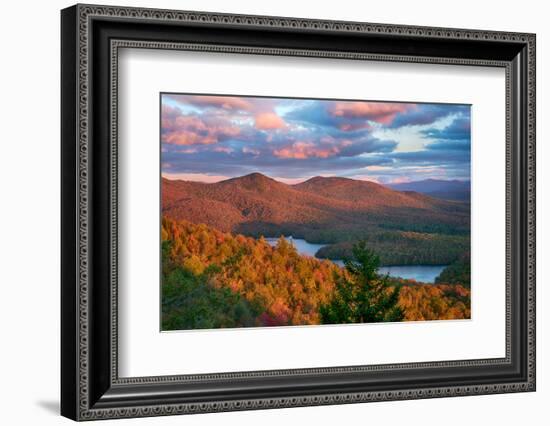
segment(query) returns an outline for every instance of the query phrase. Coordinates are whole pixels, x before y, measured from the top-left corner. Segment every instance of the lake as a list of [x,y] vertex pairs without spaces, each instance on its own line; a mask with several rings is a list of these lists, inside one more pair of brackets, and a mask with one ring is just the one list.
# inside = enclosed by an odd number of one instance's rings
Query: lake
[[[300,254],[314,257],[318,250],[327,244],[316,244],[310,243],[302,239],[297,239],[290,237],[285,237],[286,240],[292,242],[296,249]],[[279,238],[264,238],[270,245],[275,246]]]
[[[381,274],[387,274],[391,276],[406,279],[412,279],[420,282],[429,283],[434,283],[436,278],[446,266],[420,265],[399,265],[397,266],[384,266],[379,268],[378,272]],[[302,239],[298,239],[290,237],[285,237],[287,241],[291,241],[300,254],[314,257],[317,251],[327,244],[316,244],[310,243]],[[278,238],[264,238],[270,245],[275,246],[277,242]],[[331,260],[335,263],[341,266],[344,266],[342,260]]]

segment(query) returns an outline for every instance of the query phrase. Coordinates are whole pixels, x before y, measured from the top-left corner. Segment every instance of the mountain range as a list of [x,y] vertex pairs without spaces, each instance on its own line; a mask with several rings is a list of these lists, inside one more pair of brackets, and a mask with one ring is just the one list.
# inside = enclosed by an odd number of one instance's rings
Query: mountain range
[[413,230],[425,228],[428,233],[434,226],[452,232],[469,230],[470,204],[436,198],[419,192],[395,190],[373,182],[337,177],[314,177],[302,183],[291,185],[280,182],[259,173],[251,174],[214,183],[207,183],[162,179],[162,211],[164,215],[173,219],[183,219],[195,223],[204,223],[219,230],[254,236],[263,235],[267,236],[292,235],[303,238],[308,235],[310,240],[323,240],[329,229],[333,239],[337,233],[352,234],[357,231],[378,228]]
[[464,181],[460,180],[447,180],[428,179],[418,181],[399,183],[385,185],[389,188],[399,191],[413,191],[425,194],[434,197],[442,199],[459,201],[470,202],[471,184],[469,180]]

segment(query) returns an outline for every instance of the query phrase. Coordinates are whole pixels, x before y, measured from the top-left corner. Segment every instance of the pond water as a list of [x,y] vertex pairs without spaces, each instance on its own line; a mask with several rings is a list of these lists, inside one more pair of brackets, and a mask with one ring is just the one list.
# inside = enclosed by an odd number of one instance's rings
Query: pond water
[[404,265],[400,266],[387,266],[379,268],[378,272],[382,274],[387,274],[391,276],[407,279],[413,279],[420,282],[427,283],[434,283],[436,278],[437,278],[446,266],[436,265],[438,266],[430,265]]
[[[306,255],[314,257],[318,250],[327,244],[316,244],[310,243],[302,239],[298,239],[290,237],[285,237],[287,241],[292,242],[299,254]],[[264,238],[270,245],[275,246],[279,238]]]
[[[425,283],[434,283],[436,278],[446,266],[420,265],[400,265],[396,266],[384,266],[379,268],[378,272],[382,274],[387,274],[391,276],[406,279],[411,279]],[[284,237],[292,243],[300,254],[314,257],[317,251],[327,244],[316,244],[310,243],[302,239],[293,238],[291,237]],[[276,245],[278,238],[266,238],[265,240],[272,246]],[[344,266],[342,260],[333,260],[333,262],[341,266]]]

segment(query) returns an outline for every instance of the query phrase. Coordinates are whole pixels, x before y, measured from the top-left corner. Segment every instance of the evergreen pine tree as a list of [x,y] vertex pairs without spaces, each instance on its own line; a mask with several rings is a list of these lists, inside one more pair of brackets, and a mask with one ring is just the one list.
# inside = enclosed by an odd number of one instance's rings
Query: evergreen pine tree
[[335,294],[329,303],[320,307],[321,322],[327,324],[389,322],[403,321],[404,313],[402,308],[398,306],[399,292],[399,287],[392,288],[388,282],[388,277],[376,273],[380,263],[379,257],[372,251],[368,249],[365,242],[359,242],[352,247],[353,258],[344,261],[347,274],[342,274],[336,284]]

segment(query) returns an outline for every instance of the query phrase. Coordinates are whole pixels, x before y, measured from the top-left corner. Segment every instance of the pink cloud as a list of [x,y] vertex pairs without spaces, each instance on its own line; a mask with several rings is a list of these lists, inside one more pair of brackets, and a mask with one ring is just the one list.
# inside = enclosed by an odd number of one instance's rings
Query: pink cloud
[[338,124],[338,128],[343,131],[352,131],[356,130],[369,129],[372,127],[368,122],[369,121],[362,121],[364,122],[353,123],[347,122]]
[[[334,116],[348,118],[362,118],[380,123],[381,124],[389,124],[393,121],[397,114],[405,112],[415,108],[415,104],[387,103],[365,102],[338,102],[331,108],[330,113]],[[346,123],[341,130],[355,130],[358,128],[365,128],[363,127],[354,127],[355,125]],[[362,124],[365,126],[369,124]]]
[[178,153],[191,154],[196,153],[199,151],[195,148],[185,148],[187,149],[182,149],[177,151]]
[[353,144],[352,141],[345,139],[342,140],[336,139],[330,136],[325,136],[315,143],[311,141],[298,141],[273,151],[273,155],[279,158],[305,159],[310,158],[327,158],[332,157],[340,153],[342,148],[348,147]]
[[298,141],[288,146],[273,151],[274,155],[279,158],[299,159],[316,158],[328,158],[338,154],[340,150],[338,146],[327,147],[321,146],[317,146],[311,142]]
[[196,115],[183,115],[178,109],[164,105],[162,108],[161,124],[162,128],[162,142],[167,144],[188,146],[191,145],[205,145],[214,144],[229,138],[238,136],[240,133],[240,128],[234,125],[228,120],[217,117],[202,118]]
[[210,175],[199,173],[175,173],[163,172],[161,177],[171,180],[181,180],[199,182],[208,183],[212,183],[217,182],[228,179],[228,176],[218,175]]
[[284,128],[286,127],[286,124],[282,118],[274,112],[264,112],[256,115],[255,118],[255,125],[256,129],[263,130],[272,130]]
[[221,152],[226,153],[228,154],[233,152],[233,149],[229,147],[223,146],[217,146],[213,148],[213,151],[217,152]]
[[388,183],[393,184],[403,183],[407,183],[411,181],[412,180],[408,177],[395,177],[391,179],[390,179]]

